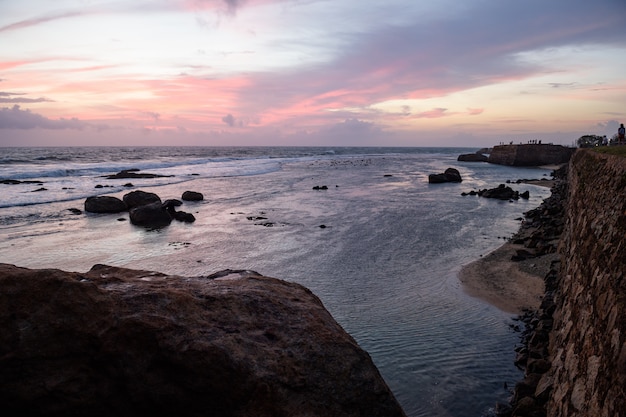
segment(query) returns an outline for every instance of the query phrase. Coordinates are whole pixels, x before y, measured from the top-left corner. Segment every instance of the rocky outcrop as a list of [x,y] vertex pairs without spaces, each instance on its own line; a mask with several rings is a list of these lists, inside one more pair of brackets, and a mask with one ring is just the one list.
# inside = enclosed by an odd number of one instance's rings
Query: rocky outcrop
[[488,156],[483,154],[480,151],[478,152],[466,154],[462,154],[458,156],[457,161],[468,162],[486,162],[490,161]]
[[534,166],[549,165],[567,163],[576,149],[559,145],[547,144],[524,144],[512,145],[502,145],[494,146],[489,156],[488,162],[494,164],[514,166]]
[[430,174],[428,178],[430,183],[436,183],[457,182],[462,182],[462,178],[458,170],[454,168],[447,168],[444,173],[436,174]]
[[483,189],[476,191],[465,192],[461,193],[462,196],[475,195],[486,198],[492,198],[502,200],[510,200],[508,201],[523,199],[529,199],[530,196],[529,191],[526,191],[521,193],[504,184],[500,184],[499,186],[494,188],[488,189]]
[[0,370],[0,401],[5,415],[150,417],[169,416],[277,416],[405,416],[367,354],[334,320],[317,297],[300,285],[262,276],[249,271],[228,271],[210,276],[182,277],[96,265],[87,273],[74,273],[57,270],[30,270],[0,263]]
[[95,213],[117,213],[126,211],[128,208],[124,202],[117,197],[107,196],[93,196],[87,198],[84,203],[84,207],[85,211]]

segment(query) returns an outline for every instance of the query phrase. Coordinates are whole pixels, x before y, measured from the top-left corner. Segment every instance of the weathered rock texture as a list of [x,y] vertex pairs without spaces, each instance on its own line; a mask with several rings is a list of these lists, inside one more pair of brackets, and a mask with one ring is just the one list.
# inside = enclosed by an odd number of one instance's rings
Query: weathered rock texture
[[569,195],[566,213],[566,224],[560,248],[563,261],[555,299],[554,328],[550,335],[551,371],[543,377],[540,386],[553,386],[548,406],[548,415],[555,417],[591,416],[600,417],[626,416],[626,158],[602,155],[589,150],[579,150],[572,158],[569,168]]
[[536,166],[556,164],[560,164],[568,162],[575,150],[574,148],[565,147],[560,145],[544,144],[521,144],[517,145],[502,145],[494,146],[489,156],[488,162],[501,165],[518,166]]
[[0,400],[3,415],[82,416],[404,416],[403,412],[368,356],[334,320],[316,296],[302,286],[266,277],[247,271],[229,272],[207,277],[182,277],[96,265],[86,274],[65,272],[58,270],[30,270],[0,263]]

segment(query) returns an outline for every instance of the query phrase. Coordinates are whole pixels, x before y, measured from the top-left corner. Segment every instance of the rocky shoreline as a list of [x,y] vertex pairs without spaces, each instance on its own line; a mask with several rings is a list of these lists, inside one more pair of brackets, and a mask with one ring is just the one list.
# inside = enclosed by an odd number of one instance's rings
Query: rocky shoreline
[[514,386],[510,404],[498,404],[496,411],[497,417],[542,417],[547,415],[546,407],[552,388],[547,378],[541,378],[551,367],[548,348],[550,332],[553,327],[553,314],[556,309],[554,298],[559,279],[560,260],[556,252],[564,228],[568,186],[567,179],[567,164],[552,173],[556,183],[551,189],[552,193],[539,207],[526,213],[526,220],[511,241],[515,244],[524,246],[511,261],[519,264],[521,269],[527,267],[529,259],[537,264],[543,262],[541,270],[544,274],[543,279],[545,288],[541,303],[537,310],[527,310],[517,318],[523,325],[521,330],[520,344],[516,349],[515,365],[524,371],[524,378]]

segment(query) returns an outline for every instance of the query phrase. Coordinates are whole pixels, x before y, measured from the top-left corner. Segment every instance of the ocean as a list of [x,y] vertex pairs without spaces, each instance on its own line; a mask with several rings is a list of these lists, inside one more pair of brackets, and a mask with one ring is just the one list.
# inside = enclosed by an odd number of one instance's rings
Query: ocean
[[[98,263],[189,276],[206,275],[225,269],[246,269],[301,284],[314,291],[334,317],[370,355],[408,416],[476,417],[493,415],[495,403],[508,401],[511,388],[523,375],[513,364],[515,348],[520,336],[511,329],[514,317],[465,294],[457,276],[461,267],[499,247],[518,229],[523,213],[538,206],[550,193],[549,188],[523,184],[509,184],[513,189],[530,192],[530,199],[511,202],[460,195],[464,192],[495,187],[508,180],[545,178],[551,171],[546,168],[519,168],[457,161],[457,155],[476,151],[472,148],[210,147],[83,147],[79,148],[0,148],[0,180],[15,180],[21,183],[0,183],[0,262],[31,268],[56,268],[83,273]],[[204,201],[186,202],[178,209],[195,214],[195,223],[176,223],[154,231],[131,225],[126,214],[73,214],[71,207],[82,210],[85,198],[95,195],[121,196],[137,189],[157,193],[162,199],[179,198],[186,189],[203,193]],[[448,166],[460,170],[463,183],[428,184],[428,174],[443,172]],[[165,176],[157,178],[110,180],[104,176],[128,169]]]

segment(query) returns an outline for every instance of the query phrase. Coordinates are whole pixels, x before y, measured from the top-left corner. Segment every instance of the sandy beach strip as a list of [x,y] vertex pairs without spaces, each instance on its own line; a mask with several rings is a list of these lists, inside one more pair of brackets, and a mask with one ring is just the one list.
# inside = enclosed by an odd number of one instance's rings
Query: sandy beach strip
[[463,267],[459,273],[459,278],[468,294],[485,301],[508,313],[520,314],[525,310],[535,310],[539,308],[544,291],[544,277],[549,271],[551,262],[557,255],[545,255],[541,257],[520,261],[512,261],[511,259],[518,249],[522,249],[523,245],[505,243],[504,245],[485,256]]

